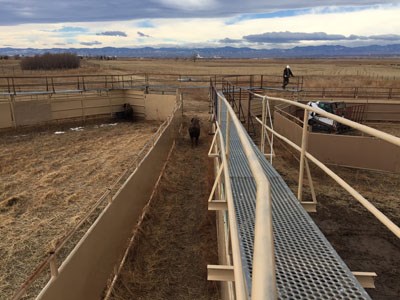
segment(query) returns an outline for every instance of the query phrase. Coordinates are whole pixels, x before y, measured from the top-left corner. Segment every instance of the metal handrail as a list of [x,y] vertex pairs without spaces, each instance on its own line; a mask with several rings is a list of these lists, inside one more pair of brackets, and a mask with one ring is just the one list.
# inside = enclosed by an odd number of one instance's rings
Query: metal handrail
[[271,100],[279,101],[299,107],[305,110],[314,112],[318,114],[331,119],[335,121],[366,133],[400,147],[400,138],[370,127],[350,120],[328,112],[324,110],[315,108],[295,101],[282,98],[266,96],[261,95],[256,93],[252,93],[254,96]]
[[381,131],[338,116],[320,109],[314,108],[310,106],[286,99],[260,95],[255,93],[251,93],[255,96],[267,100],[274,100],[290,104],[304,109],[304,113],[302,143],[301,147],[292,142],[278,133],[267,125],[262,123],[262,119],[256,118],[257,121],[262,124],[262,126],[274,135],[283,140],[301,153],[300,162],[299,188],[298,195],[298,199],[301,200],[302,187],[303,183],[303,174],[305,158],[309,159],[314,163],[346,190],[384,225],[400,239],[400,228],[387,217],[352,187],[320,161],[306,151],[307,139],[307,129],[308,111],[311,111],[328,118],[361,131],[377,138],[381,139],[394,145],[400,147],[400,138]]
[[[238,120],[234,111],[224,96],[221,92],[217,92],[220,119],[220,109],[223,102],[226,107],[227,113],[236,130],[244,151],[248,160],[249,166],[255,181],[257,190],[256,197],[256,211],[255,224],[254,247],[253,260],[252,283],[252,299],[277,299],[277,294],[275,268],[275,261],[273,236],[272,213],[271,191],[270,184],[266,176],[255,152],[248,138],[248,136],[240,121]],[[226,190],[229,194],[227,198],[233,197],[229,182]],[[238,255],[238,250],[234,249],[234,258]],[[224,150],[223,160],[227,159]],[[235,215],[231,209],[230,217]],[[228,200],[228,210],[230,207]],[[237,275],[235,271],[235,281]],[[235,258],[233,263],[236,264]]]

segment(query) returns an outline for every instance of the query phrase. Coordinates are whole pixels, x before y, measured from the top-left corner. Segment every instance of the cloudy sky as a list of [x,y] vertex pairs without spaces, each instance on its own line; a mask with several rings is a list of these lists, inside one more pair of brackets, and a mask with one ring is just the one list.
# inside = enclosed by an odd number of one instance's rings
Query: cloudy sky
[[314,45],[334,45],[357,46],[375,44],[379,45],[400,43],[400,1],[372,0],[333,0],[329,1],[313,0],[181,0],[150,0],[146,1],[132,0],[67,0],[63,1],[49,0],[0,0],[0,47],[32,48],[113,47],[219,47],[224,46],[262,48],[291,48],[295,46]]

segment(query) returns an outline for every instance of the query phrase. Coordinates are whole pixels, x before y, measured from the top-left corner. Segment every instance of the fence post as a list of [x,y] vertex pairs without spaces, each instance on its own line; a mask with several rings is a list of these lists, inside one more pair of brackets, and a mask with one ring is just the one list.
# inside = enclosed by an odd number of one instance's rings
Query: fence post
[[241,104],[242,92],[242,88],[239,88],[239,112],[238,117],[239,115],[239,119],[241,122]]
[[253,94],[249,93],[248,101],[247,118],[247,131],[250,132],[250,125],[251,109],[251,105],[252,95]]
[[7,77],[7,81],[8,93],[11,94],[11,89],[9,79],[9,77]]
[[265,126],[264,128],[266,121],[265,122],[266,114],[266,100],[264,96],[262,99],[262,119],[261,136],[261,142],[260,149],[263,155],[265,152]]
[[11,80],[12,80],[13,94],[16,95],[16,90],[15,86],[14,77],[12,77]]
[[308,112],[306,108],[304,111],[302,138],[301,152],[300,161],[299,180],[298,191],[298,199],[301,203],[302,199],[302,195],[303,183],[304,173],[305,155],[307,146],[308,132]]
[[221,111],[222,99],[217,95],[218,110],[218,114],[217,118],[220,125],[221,123]]
[[227,157],[229,156],[230,148],[230,118],[229,111],[227,108],[226,117],[226,153],[225,153]]
[[16,128],[17,128],[17,122],[15,116],[14,101],[15,103],[14,98],[15,96],[14,95],[10,95],[10,106],[12,118],[13,123],[13,127]]

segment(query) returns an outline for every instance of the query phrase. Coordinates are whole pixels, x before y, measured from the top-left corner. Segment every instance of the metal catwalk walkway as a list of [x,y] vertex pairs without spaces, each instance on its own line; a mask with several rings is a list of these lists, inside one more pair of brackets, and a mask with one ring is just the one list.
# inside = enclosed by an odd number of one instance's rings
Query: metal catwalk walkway
[[[326,299],[371,299],[365,291],[299,202],[282,178],[267,160],[254,143],[248,137],[271,184],[274,239],[276,262],[276,277],[279,299],[313,299],[317,300]],[[251,290],[251,279],[253,256],[255,210],[256,188],[244,151],[234,126],[230,126],[230,148],[229,167],[239,233],[239,238],[242,256],[242,261],[249,294]],[[221,130],[225,141],[226,127],[226,107],[221,106]]]

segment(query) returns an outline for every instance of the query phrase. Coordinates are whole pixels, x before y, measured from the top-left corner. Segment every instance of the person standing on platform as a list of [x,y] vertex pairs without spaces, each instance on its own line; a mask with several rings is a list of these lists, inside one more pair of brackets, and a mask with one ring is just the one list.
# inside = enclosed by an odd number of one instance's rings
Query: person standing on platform
[[284,90],[289,83],[289,79],[290,77],[294,77],[294,76],[291,70],[289,65],[287,65],[283,72],[283,83],[282,87]]

